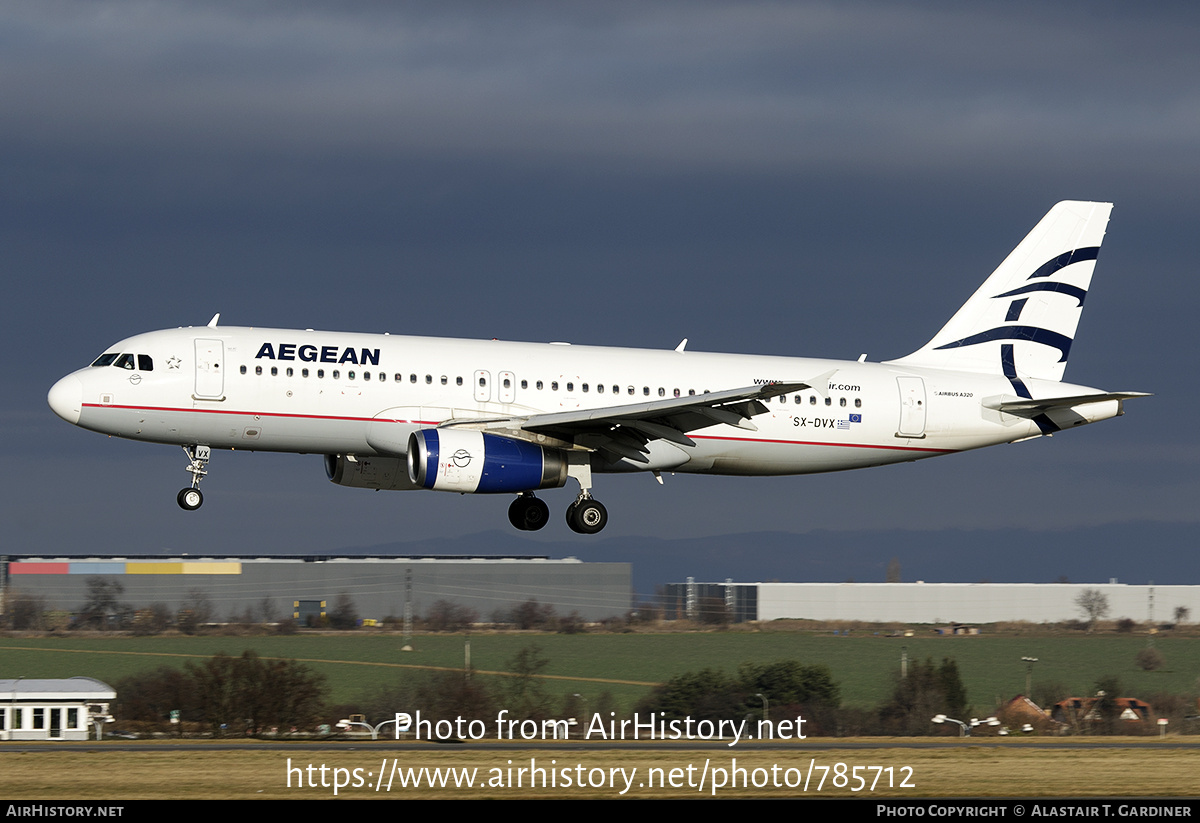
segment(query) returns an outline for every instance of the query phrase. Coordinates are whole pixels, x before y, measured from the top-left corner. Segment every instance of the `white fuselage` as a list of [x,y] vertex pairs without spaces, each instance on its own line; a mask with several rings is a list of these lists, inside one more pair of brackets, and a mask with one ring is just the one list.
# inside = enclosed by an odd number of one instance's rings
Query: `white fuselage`
[[176,497],[181,508],[194,511],[203,504],[199,486],[213,448],[324,454],[329,478],[340,485],[377,489],[428,489],[464,493],[516,493],[508,518],[517,529],[538,530],[547,523],[548,507],[533,492],[577,480],[580,494],[566,510],[567,524],[577,533],[594,534],[604,528],[608,512],[591,494],[593,472],[665,471],[733,475],[787,475],[845,470],[908,461],[1048,434],[1121,414],[1124,400],[1146,395],[1138,392],[1106,393],[1061,382],[1112,205],[1086,201],[1058,202],[926,345],[898,361],[874,363],[690,352],[631,349],[251,328],[207,326],[146,333],[118,342],[91,365],[56,382],[47,398],[57,414],[75,425],[112,435],[185,447],[193,483]]
[[[51,406],[66,420],[93,431],[149,442],[284,452],[403,457],[409,432],[461,420],[523,417],[534,414],[619,406],[768,383],[798,381],[833,372],[824,385],[769,400],[769,412],[753,416],[754,431],[720,424],[690,432],[694,447],[655,441],[649,464],[593,460],[593,471],[663,470],[730,475],[783,475],[842,470],[918,459],[1037,436],[1039,429],[1030,419],[989,409],[984,399],[1015,396],[1008,380],[997,375],[872,363],[742,355],[234,327],[192,327],[141,334],[114,344],[107,353],[132,355],[132,360],[83,368],[60,380],[50,392]],[[1046,381],[1054,395],[1085,394],[1096,390]],[[1089,411],[1087,422],[1120,413],[1115,402]],[[1028,381],[1036,396],[1041,381]]]

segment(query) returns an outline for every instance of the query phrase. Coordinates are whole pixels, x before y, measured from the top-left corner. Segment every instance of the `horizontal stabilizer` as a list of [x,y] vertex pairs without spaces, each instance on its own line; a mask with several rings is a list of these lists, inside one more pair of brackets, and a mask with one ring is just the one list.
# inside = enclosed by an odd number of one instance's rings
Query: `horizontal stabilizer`
[[1063,409],[1116,400],[1117,401],[1152,396],[1148,393],[1136,392],[1116,392],[1037,399],[1025,399],[1009,401],[991,400],[983,400],[983,406],[1011,414],[1029,417],[1055,409]]

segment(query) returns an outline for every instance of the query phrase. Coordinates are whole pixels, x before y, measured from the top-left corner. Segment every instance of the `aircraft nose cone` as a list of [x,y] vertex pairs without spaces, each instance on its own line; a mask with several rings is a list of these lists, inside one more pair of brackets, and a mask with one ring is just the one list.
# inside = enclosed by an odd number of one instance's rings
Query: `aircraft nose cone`
[[48,402],[52,410],[61,418],[72,424],[77,424],[80,418],[82,402],[82,383],[77,377],[70,375],[61,379],[53,385],[48,394]]

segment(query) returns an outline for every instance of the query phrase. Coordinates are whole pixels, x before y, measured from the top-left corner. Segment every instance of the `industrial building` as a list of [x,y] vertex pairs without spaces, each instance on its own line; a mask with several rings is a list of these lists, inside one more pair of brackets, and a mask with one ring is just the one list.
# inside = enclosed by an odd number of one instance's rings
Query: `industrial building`
[[1078,600],[1083,591],[1094,590],[1107,597],[1109,619],[1129,618],[1139,621],[1173,622],[1176,609],[1185,608],[1192,618],[1200,620],[1200,586],[1106,583],[781,583],[703,583],[691,581],[666,586],[665,614],[669,619],[698,615],[705,605],[722,604],[733,621],[793,619],[890,623],[991,623],[1009,621],[1060,622],[1083,618]]
[[532,599],[564,616],[576,611],[583,620],[593,621],[626,614],[632,606],[631,566],[627,563],[585,563],[575,558],[553,559],[542,556],[502,557],[369,557],[331,556],[257,557],[239,556],[205,557],[54,557],[10,556],[0,559],[0,592],[10,597],[14,593],[43,598],[47,609],[77,610],[88,598],[88,581],[118,582],[121,589],[120,600],[134,610],[158,604],[176,612],[203,600],[211,609],[214,622],[249,613],[260,619],[305,618],[327,612],[339,598],[349,598],[361,618],[402,617],[409,602],[413,616],[422,617],[440,600],[474,610],[485,620]]

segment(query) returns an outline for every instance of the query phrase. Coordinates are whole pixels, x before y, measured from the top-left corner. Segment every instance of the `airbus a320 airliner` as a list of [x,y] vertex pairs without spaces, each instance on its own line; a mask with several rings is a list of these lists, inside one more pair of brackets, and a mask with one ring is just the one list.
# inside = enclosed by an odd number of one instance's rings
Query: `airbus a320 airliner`
[[1111,204],[1071,201],[1056,204],[931,341],[905,358],[877,363],[687,352],[686,340],[673,351],[218,326],[218,315],[205,327],[149,332],[116,343],[91,364],[57,381],[47,397],[54,412],[72,424],[110,435],[184,447],[192,480],[176,498],[183,509],[197,510],[204,500],[199,488],[214,448],[322,454],[331,481],[356,488],[515,494],[508,516],[515,528],[534,531],[546,525],[550,509],[534,492],[578,482],[579,494],[566,510],[566,522],[576,533],[595,534],[606,526],[608,512],[591,494],[593,474],[646,471],[729,475],[791,475],[862,468],[920,459],[1037,437],[1123,414],[1123,402],[1144,393],[1108,392],[1061,382],[1111,209]]

